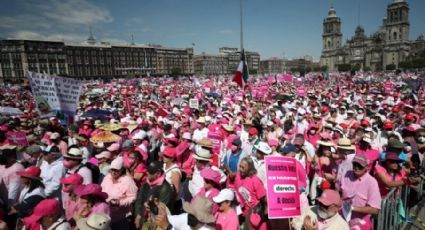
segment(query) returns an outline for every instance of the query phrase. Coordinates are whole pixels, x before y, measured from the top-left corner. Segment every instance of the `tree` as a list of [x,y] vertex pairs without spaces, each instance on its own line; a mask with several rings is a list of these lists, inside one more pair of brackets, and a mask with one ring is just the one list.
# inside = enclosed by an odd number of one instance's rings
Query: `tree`
[[338,71],[342,72],[346,72],[351,70],[351,65],[349,64],[342,64],[338,65]]
[[258,69],[250,69],[249,72],[249,74],[258,74]]
[[406,69],[411,69],[412,67],[412,63],[409,61],[403,61],[405,62],[400,62],[399,64],[399,68]]
[[396,65],[394,64],[388,64],[390,65],[386,65],[386,70],[395,70],[396,69]]
[[171,70],[171,75],[175,76],[180,75],[181,75],[181,68],[177,67],[173,67]]
[[353,66],[351,70],[355,71],[359,71],[361,67],[359,64],[355,64],[357,65]]
[[412,60],[412,68],[418,69],[425,68],[425,58],[419,58]]
[[321,72],[321,67],[319,66],[315,66],[313,69],[314,72]]
[[328,71],[328,66],[321,66],[320,69],[323,73],[324,72]]

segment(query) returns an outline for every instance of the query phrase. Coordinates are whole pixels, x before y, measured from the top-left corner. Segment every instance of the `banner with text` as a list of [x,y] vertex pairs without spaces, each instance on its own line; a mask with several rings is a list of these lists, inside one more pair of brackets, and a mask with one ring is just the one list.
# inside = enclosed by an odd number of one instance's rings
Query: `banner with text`
[[21,131],[17,132],[8,132],[7,135],[7,139],[10,144],[14,145],[18,145],[23,146],[25,147],[29,145],[27,138],[25,133]]
[[28,72],[28,78],[31,84],[32,92],[36,102],[36,106],[39,111],[44,114],[54,111],[54,112],[75,113],[77,109],[78,104],[81,91],[82,85],[81,81],[73,79],[60,77],[56,76],[51,76],[47,74],[36,73],[32,72]]
[[265,156],[265,161],[267,184],[268,215],[269,219],[288,218],[301,215],[300,204],[300,194],[299,190],[296,159],[292,158],[277,156]]

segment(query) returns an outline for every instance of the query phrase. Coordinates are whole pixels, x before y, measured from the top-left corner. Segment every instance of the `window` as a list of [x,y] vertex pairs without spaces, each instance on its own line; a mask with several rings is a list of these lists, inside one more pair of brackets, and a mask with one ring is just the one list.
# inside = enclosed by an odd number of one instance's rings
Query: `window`
[[397,40],[397,31],[396,33],[394,30],[393,35],[394,40]]

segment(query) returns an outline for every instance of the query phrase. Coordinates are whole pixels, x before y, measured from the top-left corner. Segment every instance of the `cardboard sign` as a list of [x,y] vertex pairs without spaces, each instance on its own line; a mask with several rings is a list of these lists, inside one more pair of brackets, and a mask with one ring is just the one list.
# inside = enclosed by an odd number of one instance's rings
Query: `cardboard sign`
[[25,147],[29,145],[28,141],[24,132],[8,132],[7,135],[7,139],[10,144],[14,145],[18,145],[23,146]]
[[82,85],[81,81],[73,79],[54,76],[52,76],[45,74],[30,72],[28,72],[28,78],[30,82],[33,95],[35,99],[37,109],[43,114],[48,113],[52,110],[58,111],[75,113],[77,108],[81,91]]
[[213,132],[209,131],[207,136],[208,138],[209,139],[213,141],[213,153],[219,154],[220,153],[221,141],[221,136],[220,132]]
[[189,106],[190,108],[199,109],[199,103],[198,99],[190,99],[189,102]]
[[287,218],[293,217],[301,215],[300,204],[300,194],[299,190],[296,159],[279,156],[265,156],[265,161],[267,186],[268,216],[270,219]]

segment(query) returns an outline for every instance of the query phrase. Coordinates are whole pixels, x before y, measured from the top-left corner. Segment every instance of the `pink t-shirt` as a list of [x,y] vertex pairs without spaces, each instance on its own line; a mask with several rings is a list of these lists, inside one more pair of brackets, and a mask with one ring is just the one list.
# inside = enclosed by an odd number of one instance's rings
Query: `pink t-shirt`
[[[384,174],[387,179],[393,181],[400,181],[405,177],[406,173],[404,170],[400,170],[400,172],[393,177],[384,167],[378,164],[375,167],[375,172],[374,174],[376,178],[377,176],[377,174]],[[383,182],[378,179],[377,180],[381,196],[382,199],[390,192],[391,188],[387,187]],[[397,193],[398,195],[400,192],[400,190],[398,190]]]
[[237,230],[239,225],[238,217],[234,209],[230,209],[229,211],[225,213],[223,212],[218,212],[215,214],[216,218],[216,229],[219,230]]
[[266,190],[265,192],[264,186],[260,179],[256,175],[250,176],[252,177],[241,178],[240,173],[241,172],[237,172],[233,184],[228,179],[227,186],[229,188],[234,188],[234,189],[243,209],[243,216],[246,216],[250,208],[251,208],[258,204],[260,199],[266,195]]
[[[379,209],[381,208],[381,196],[379,192],[379,188],[376,179],[369,174],[370,173],[365,173],[362,177],[358,178],[355,176],[353,170],[348,170],[342,178],[340,183],[340,190],[342,194],[342,198],[343,202],[347,202],[352,201],[352,207],[363,207],[368,206]],[[365,222],[365,225],[363,229],[368,229],[368,225],[370,225],[370,215],[362,214],[353,212],[351,217],[350,226],[363,222]]]
[[101,203],[98,203],[93,206],[91,210],[91,214],[89,215],[92,215],[98,213],[103,213],[109,215],[110,215],[110,207],[108,203],[104,202],[99,202]]

